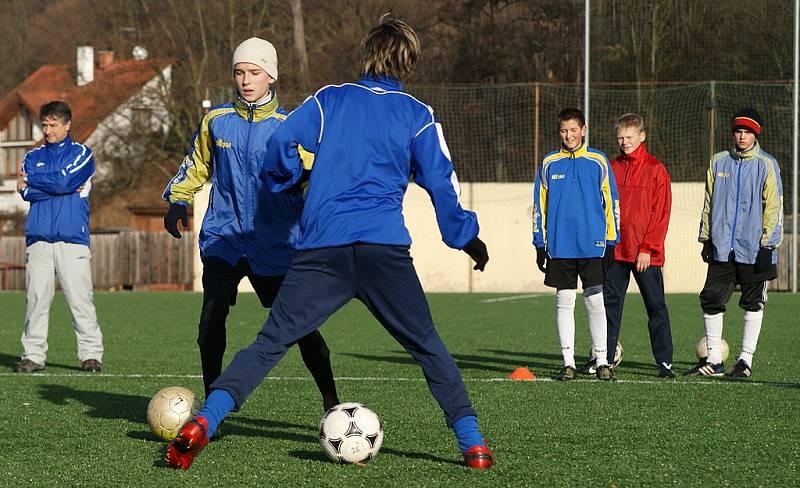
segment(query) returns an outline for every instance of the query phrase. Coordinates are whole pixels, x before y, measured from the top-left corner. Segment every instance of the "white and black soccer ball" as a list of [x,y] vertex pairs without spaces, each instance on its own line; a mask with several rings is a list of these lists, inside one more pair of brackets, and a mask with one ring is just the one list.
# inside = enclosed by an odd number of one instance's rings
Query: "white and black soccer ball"
[[381,421],[373,411],[361,403],[341,403],[328,410],[321,419],[319,429],[320,443],[325,454],[334,462],[356,464],[365,463],[376,456],[382,444],[384,435]]
[[200,408],[200,404],[192,390],[178,386],[173,386],[162,389],[153,396],[149,403],[147,410],[147,419],[151,430],[159,439],[167,441],[174,439],[182,426],[197,414]]
[[[623,355],[623,347],[618,340],[615,352],[614,361],[612,367],[618,367],[622,361]],[[596,359],[596,355],[593,344],[591,345],[589,355],[590,353],[590,360],[592,361]]]

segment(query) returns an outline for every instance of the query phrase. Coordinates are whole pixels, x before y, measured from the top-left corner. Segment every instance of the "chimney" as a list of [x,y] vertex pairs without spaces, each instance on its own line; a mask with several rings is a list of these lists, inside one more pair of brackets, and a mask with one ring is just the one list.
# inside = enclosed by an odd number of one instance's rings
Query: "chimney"
[[98,67],[100,70],[104,70],[114,62],[114,50],[104,49],[106,50],[99,50],[97,54],[98,62]]
[[94,50],[92,46],[79,46],[77,49],[77,86],[83,86],[93,81],[94,61]]

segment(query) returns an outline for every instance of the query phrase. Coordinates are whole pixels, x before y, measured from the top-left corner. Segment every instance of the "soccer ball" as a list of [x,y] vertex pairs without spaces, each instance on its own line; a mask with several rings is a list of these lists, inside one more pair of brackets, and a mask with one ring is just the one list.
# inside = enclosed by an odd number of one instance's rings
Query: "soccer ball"
[[[618,340],[615,352],[614,361],[612,367],[618,367],[622,360],[623,356],[623,347]],[[590,351],[589,353],[590,357],[590,361],[596,360],[596,356],[593,344],[590,347]]]
[[200,404],[195,395],[191,390],[178,386],[173,386],[162,389],[155,394],[150,401],[147,410],[147,418],[150,428],[157,438],[166,441],[174,440],[180,428],[189,420],[197,414],[200,408]]
[[382,444],[384,435],[381,421],[375,413],[363,404],[357,403],[342,403],[331,408],[322,417],[319,428],[320,443],[325,454],[334,462],[356,464],[365,463],[376,456]]
[[[708,357],[707,340],[706,336],[704,335],[697,344],[696,349],[696,354],[698,359],[704,359]],[[722,360],[725,361],[729,358],[729,346],[726,340],[722,338],[721,342],[722,356]]]

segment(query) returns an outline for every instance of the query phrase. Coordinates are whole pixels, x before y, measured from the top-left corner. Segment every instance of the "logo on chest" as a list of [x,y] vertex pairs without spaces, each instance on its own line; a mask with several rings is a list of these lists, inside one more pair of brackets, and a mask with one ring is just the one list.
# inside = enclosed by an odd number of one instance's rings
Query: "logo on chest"
[[215,141],[215,145],[220,148],[225,149],[231,148],[232,147],[232,143],[231,142],[227,142],[221,139],[216,139]]
[[564,174],[552,174],[550,179],[553,180],[561,180],[565,179],[566,175]]
[[729,172],[725,172],[721,171],[717,173],[717,176],[721,178],[725,178],[730,176],[730,174]]

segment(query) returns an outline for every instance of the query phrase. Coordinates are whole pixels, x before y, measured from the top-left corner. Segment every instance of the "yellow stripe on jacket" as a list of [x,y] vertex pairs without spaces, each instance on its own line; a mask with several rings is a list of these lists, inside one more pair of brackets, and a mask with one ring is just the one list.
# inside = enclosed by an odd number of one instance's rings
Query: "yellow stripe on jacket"
[[715,174],[715,163],[719,155],[715,155],[711,160],[707,172],[705,189],[704,194],[704,205],[701,218],[700,231],[698,241],[700,242],[704,242],[711,239],[711,220],[712,198]]
[[764,205],[762,217],[762,234],[760,244],[763,247],[767,246],[776,247],[781,244],[783,237],[783,200],[776,171],[777,162],[773,160],[765,159],[766,173],[764,187],[762,195]]
[[212,110],[205,114],[196,131],[189,153],[184,159],[177,174],[170,183],[169,190],[170,195],[169,199],[170,203],[181,202],[192,204],[195,195],[211,177],[213,172],[212,161],[212,141],[209,130],[210,123],[218,116],[236,112],[234,107],[224,107]]

